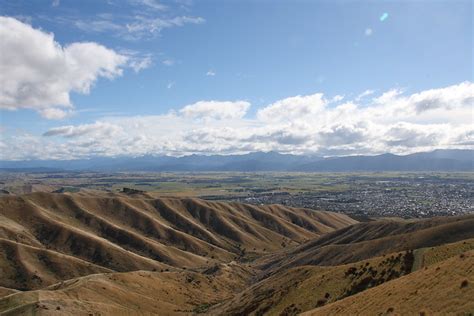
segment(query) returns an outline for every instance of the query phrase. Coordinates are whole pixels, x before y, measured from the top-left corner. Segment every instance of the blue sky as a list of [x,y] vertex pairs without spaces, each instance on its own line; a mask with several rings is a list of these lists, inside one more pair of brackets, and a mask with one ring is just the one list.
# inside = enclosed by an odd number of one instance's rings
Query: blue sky
[[[455,126],[472,123],[472,98],[473,54],[472,1],[178,1],[129,0],[37,1],[0,1],[0,15],[13,18],[36,32],[54,34],[54,40],[62,51],[71,43],[92,42],[127,60],[109,66],[108,75],[102,75],[101,68],[110,58],[94,61],[94,51],[88,58],[92,64],[88,79],[77,83],[72,69],[63,70],[71,73],[70,84],[55,93],[68,93],[71,101],[61,103],[58,96],[26,101],[17,99],[1,105],[2,142],[9,152],[3,155],[5,159],[60,158],[100,155],[181,154],[193,153],[224,153],[269,150],[298,153],[309,151],[324,154],[350,154],[390,152],[402,153],[444,147],[470,146],[472,131],[468,129],[453,131]],[[156,143],[145,151],[133,149],[117,150],[101,143],[103,136],[95,130],[78,135],[56,133],[54,137],[44,136],[48,131],[64,128],[86,130],[105,124],[126,128],[125,118],[156,120],[152,125],[171,119],[165,117],[201,101],[214,103],[196,107],[207,113],[224,108],[238,113],[223,117],[188,117],[182,128],[169,131],[170,135],[182,134],[176,141],[179,146],[161,144],[157,134],[165,131],[136,132],[133,137],[144,137]],[[415,106],[413,94],[439,89],[426,97],[431,102],[450,102],[439,107],[451,113],[425,113],[422,118],[417,111],[394,119],[391,123],[393,141],[421,137],[419,144],[391,146],[386,143],[373,147],[367,145],[376,131],[362,125],[380,124],[366,108],[388,107],[393,111],[403,100],[405,109]],[[231,134],[254,128],[254,133],[227,142],[211,137],[207,148],[184,141],[191,130],[201,132],[203,124],[218,131],[223,126],[236,129]],[[283,103],[282,112],[303,113],[293,120],[276,123],[262,122],[261,110]],[[356,106],[360,121],[337,121],[333,125],[328,121],[336,115],[330,110],[351,103]],[[77,152],[74,148],[82,138],[83,143],[93,143],[102,149]],[[45,152],[37,148],[48,144],[69,147],[62,152]],[[1,50],[25,49],[33,51],[42,49],[15,42]],[[450,125],[450,129],[437,136],[422,130],[439,130],[433,124]],[[375,99],[391,91],[398,91],[395,97],[384,103]],[[402,128],[400,124],[415,135],[393,135],[393,130]],[[305,124],[320,126],[307,135],[302,136]],[[28,31],[19,24],[8,28],[8,33],[17,32]],[[30,64],[32,74],[51,65]],[[336,133],[334,146],[320,135]],[[290,145],[270,135],[290,135]],[[27,149],[13,148],[7,144],[20,142],[19,136]],[[248,102],[227,107],[217,102]],[[470,121],[458,121],[458,116],[466,113]],[[13,72],[26,62],[19,58]],[[323,93],[322,105],[314,96]],[[62,109],[54,116],[49,108]],[[56,76],[45,72],[46,81]],[[88,89],[70,87],[88,84]],[[338,140],[346,135],[349,142]],[[251,142],[255,137],[263,143]],[[434,96],[445,101],[433,101]],[[298,144],[300,138],[309,140]],[[366,91],[365,98],[357,98]],[[354,133],[356,142],[350,142]]]

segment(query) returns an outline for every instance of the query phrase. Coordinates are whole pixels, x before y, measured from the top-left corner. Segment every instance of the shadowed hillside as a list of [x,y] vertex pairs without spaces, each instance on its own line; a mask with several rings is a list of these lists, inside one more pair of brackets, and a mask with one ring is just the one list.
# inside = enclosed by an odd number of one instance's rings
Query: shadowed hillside
[[282,251],[259,259],[256,264],[259,269],[271,273],[302,265],[318,265],[327,266],[345,264],[399,251],[435,246],[474,237],[474,215],[467,216],[426,219],[413,222],[383,220],[379,221],[355,224],[331,233],[286,251]]
[[[315,314],[377,314],[404,313],[414,310],[427,313],[473,312],[468,298],[472,295],[473,274],[472,262],[474,247],[474,215],[408,221],[389,219],[360,223],[342,214],[272,205],[255,206],[236,203],[213,202],[187,198],[156,198],[141,192],[122,194],[94,192],[73,193],[36,193],[20,196],[2,196],[0,203],[0,313],[8,315],[100,314],[105,315],[149,314],[180,315],[295,315],[308,311]],[[434,283],[439,278],[441,289]],[[367,311],[364,304],[370,301]]]
[[0,241],[2,245],[0,266],[8,277],[2,278],[0,286],[16,289],[37,289],[61,280],[84,275],[109,271],[159,270],[177,268],[196,268],[209,266],[216,262],[228,262],[232,260],[245,260],[289,246],[295,245],[356,222],[345,215],[279,206],[255,206],[233,203],[206,202],[202,200],[169,198],[155,199],[142,195],[64,194],[35,193],[21,196],[5,196],[0,199]]
[[19,293],[0,299],[0,313],[8,315],[29,315],[33,313],[41,314],[82,315],[96,314],[115,315],[145,314],[152,315],[190,314],[211,304],[230,298],[234,291],[242,289],[248,276],[248,272],[237,267],[231,267],[232,273],[219,273],[212,275],[191,272],[162,272],[138,271],[123,273],[95,274],[59,283],[41,290]]
[[474,238],[440,246],[399,252],[348,264],[331,266],[313,266],[308,265],[282,270],[254,284],[235,296],[230,300],[211,308],[212,313],[218,315],[292,315],[326,305],[394,280],[452,257],[463,256],[466,252],[474,250]]

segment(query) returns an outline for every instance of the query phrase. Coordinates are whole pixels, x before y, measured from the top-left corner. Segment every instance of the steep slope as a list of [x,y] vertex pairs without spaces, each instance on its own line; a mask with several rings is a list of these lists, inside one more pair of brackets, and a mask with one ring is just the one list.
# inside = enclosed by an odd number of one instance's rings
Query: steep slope
[[413,273],[328,305],[302,314],[307,316],[326,315],[377,315],[396,314],[400,315],[411,314],[423,315],[472,314],[474,310],[474,257],[474,250],[462,255],[457,256]]
[[0,298],[11,294],[19,292],[18,290],[10,289],[11,288],[0,287]]
[[364,290],[369,287],[378,285],[405,274],[410,273],[413,262],[413,256],[411,252],[393,254],[387,258],[380,257],[347,265],[329,267],[313,266],[302,266],[286,270],[271,276],[253,285],[224,303],[217,306],[211,310],[211,314],[220,315],[292,315],[342,298]]
[[[220,264],[200,272],[185,271],[177,272],[155,272],[145,271],[121,273],[96,274],[59,283],[40,290],[17,293],[0,300],[0,313],[16,315],[37,313],[41,315],[66,314],[93,314],[98,312],[108,315],[123,315],[132,313],[177,315],[197,313],[213,315],[293,315],[318,307],[331,305],[360,293],[389,284],[398,278],[404,278],[414,267],[418,250],[406,252],[396,253],[346,265],[336,266],[303,266],[287,270],[254,284],[249,284],[255,272],[236,263]],[[465,241],[424,249],[425,262],[434,265],[454,257],[463,259],[474,250],[474,238]],[[467,306],[468,296],[462,293],[459,299],[462,306]],[[458,303],[452,296],[444,300],[445,306]],[[432,286],[429,291],[438,293],[438,288]],[[417,271],[425,271],[425,266],[420,266]]]
[[224,303],[214,306],[210,312],[217,315],[292,315],[331,303],[398,278],[428,266],[462,254],[468,251],[474,250],[474,238],[435,247],[418,249],[411,251],[395,253],[350,264],[335,266],[302,266],[281,271],[254,284]]
[[307,265],[338,265],[362,260],[394,252],[425,247],[430,247],[474,237],[474,215],[446,218],[437,218],[408,222],[380,221],[356,224],[331,233],[294,248],[261,258],[255,264],[256,268],[264,271],[268,274],[298,266]]
[[0,239],[0,269],[2,277],[2,286],[22,290],[37,289],[59,281],[89,274],[111,272],[114,271],[77,258],[46,249],[38,248],[2,239]]
[[[258,207],[244,204],[211,202],[195,199],[161,198],[156,199],[145,195],[127,195],[96,193],[59,194],[35,193],[21,196],[5,196],[0,198],[0,240],[3,246],[0,250],[0,266],[8,278],[0,279],[0,286],[17,289],[37,289],[58,281],[89,274],[110,271],[160,270],[176,268],[195,268],[208,267],[218,262],[228,262],[232,260],[245,260],[311,239],[356,222],[345,215],[279,206],[275,205]],[[64,267],[58,267],[51,263],[65,261]]]
[[0,299],[0,314],[5,315],[91,315],[128,315],[132,314],[163,315],[187,315],[230,297],[234,291],[241,289],[246,285],[246,281],[249,277],[249,272],[237,267],[230,267],[231,273],[219,273],[212,275],[190,272],[162,272],[139,271],[123,273],[96,274],[62,282],[41,290],[16,293]]
[[[387,220],[359,223],[342,214],[286,207],[278,205],[257,206],[235,203],[210,202],[197,199],[177,198],[158,198],[139,192],[121,194],[92,192],[65,193],[36,193],[20,196],[3,196],[0,201],[0,314],[13,315],[93,314],[124,315],[132,313],[178,315],[202,313],[212,315],[294,315],[305,311],[349,314],[360,313],[365,305],[357,297],[369,292],[375,297],[366,313],[406,313],[405,301],[414,310],[428,314],[472,311],[468,297],[472,295],[474,244],[474,215],[409,221]],[[436,299],[431,310],[421,299],[411,297],[399,287],[404,287],[429,301]],[[441,288],[436,287],[435,273],[439,274]],[[458,294],[445,296],[445,287]],[[421,272],[433,270],[432,266],[441,266],[429,275]],[[453,272],[449,271],[446,261],[453,265]],[[370,296],[362,296],[362,300],[370,300]]]

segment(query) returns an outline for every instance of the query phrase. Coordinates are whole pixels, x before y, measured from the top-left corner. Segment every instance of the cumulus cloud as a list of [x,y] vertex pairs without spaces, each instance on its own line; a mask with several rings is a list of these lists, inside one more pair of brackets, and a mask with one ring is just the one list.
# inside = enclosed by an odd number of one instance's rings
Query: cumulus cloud
[[456,86],[453,86],[442,89],[433,89],[414,94],[409,97],[407,101],[409,104],[413,104],[417,113],[421,113],[422,112],[440,108],[444,108],[449,109],[455,107],[474,106],[474,92],[472,83],[464,82]]
[[296,96],[280,100],[258,111],[257,116],[261,121],[285,121],[299,119],[303,119],[314,115],[323,110],[327,102],[323,97],[323,93],[316,93],[316,94],[305,96]]
[[77,158],[95,155],[113,156],[122,155],[181,155],[195,153],[217,154],[244,153],[254,151],[277,151],[285,153],[308,153],[324,155],[378,154],[388,152],[403,154],[440,148],[474,148],[473,103],[474,83],[464,82],[451,86],[408,94],[398,90],[390,90],[370,98],[349,100],[337,98],[326,98],[323,93],[290,97],[269,104],[258,110],[255,116],[250,117],[248,113],[250,103],[243,101],[201,101],[161,115],[105,118],[91,124],[60,126],[45,132],[44,136],[20,135],[2,139],[3,145],[1,153],[3,159],[46,158]]
[[112,79],[122,74],[122,68],[127,64],[127,57],[119,54],[112,50],[93,42],[75,43],[64,46],[55,41],[53,35],[33,28],[29,25],[9,17],[0,17],[0,38],[2,38],[2,51],[0,58],[0,108],[12,110],[27,108],[36,110],[46,118],[57,119],[65,117],[73,108],[70,98],[70,92],[87,94],[98,78],[102,77]]
[[182,114],[186,117],[197,118],[227,119],[237,119],[241,118],[245,115],[247,111],[250,106],[250,103],[245,101],[228,102],[214,101],[199,101],[199,102],[186,106],[179,111]]
[[385,134],[386,138],[386,142],[389,146],[418,147],[435,146],[443,140],[444,135],[449,127],[447,127],[440,129],[438,125],[425,125],[421,126],[407,123],[398,123],[388,129]]

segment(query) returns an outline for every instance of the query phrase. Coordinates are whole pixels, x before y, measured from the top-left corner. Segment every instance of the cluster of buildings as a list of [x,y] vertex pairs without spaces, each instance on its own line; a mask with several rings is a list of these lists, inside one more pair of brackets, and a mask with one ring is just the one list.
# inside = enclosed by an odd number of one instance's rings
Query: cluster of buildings
[[429,182],[405,181],[376,181],[372,183],[352,183],[347,190],[310,191],[301,193],[275,192],[249,193],[246,197],[229,197],[229,199],[252,204],[269,204],[273,203],[296,207],[301,207],[339,212],[357,216],[393,216],[407,218],[414,218],[438,216],[457,215],[469,213],[474,213],[474,184],[467,182]]

